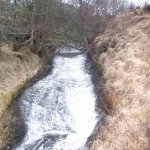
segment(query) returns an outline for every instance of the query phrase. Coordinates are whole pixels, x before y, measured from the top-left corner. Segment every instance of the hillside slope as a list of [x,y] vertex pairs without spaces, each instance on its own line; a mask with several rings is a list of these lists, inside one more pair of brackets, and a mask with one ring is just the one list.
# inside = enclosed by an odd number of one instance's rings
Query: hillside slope
[[96,39],[96,48],[94,52],[93,58],[96,64],[103,68],[104,74],[105,83],[105,87],[107,94],[107,100],[108,106],[112,107],[113,111],[106,118],[105,126],[100,127],[98,136],[95,138],[94,142],[91,147],[92,150],[121,150],[125,149],[132,150],[146,150],[150,149],[150,14],[143,12],[137,13],[129,13],[125,15],[117,17],[109,22],[106,32],[101,36]]

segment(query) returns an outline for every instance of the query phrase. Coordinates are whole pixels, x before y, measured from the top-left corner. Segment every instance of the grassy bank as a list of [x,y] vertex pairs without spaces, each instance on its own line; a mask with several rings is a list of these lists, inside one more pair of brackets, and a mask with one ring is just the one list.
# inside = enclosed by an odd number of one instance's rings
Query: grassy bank
[[4,114],[4,113],[10,104],[13,99],[19,94],[20,90],[24,87],[28,80],[30,80],[33,76],[37,74],[37,73],[40,69],[42,65],[41,61],[38,55],[37,55],[30,51],[30,49],[26,48],[22,48],[17,51],[13,51],[13,47],[10,45],[2,43],[0,47],[0,119],[0,150],[2,146],[3,147],[8,140],[9,132],[9,127],[12,122],[14,122],[12,117],[11,119],[11,110],[9,110],[10,114]]
[[96,39],[96,47],[93,56],[93,58],[96,64],[103,68],[104,77],[105,81],[105,90],[107,95],[106,102],[109,109],[109,114],[106,118],[105,122],[105,126],[100,127],[98,132],[99,132],[97,137],[95,137],[94,141],[91,145],[91,150],[121,150],[125,149],[132,150],[148,150],[150,147],[150,14],[143,11],[135,11],[122,16],[119,16],[112,20],[108,24],[107,29],[104,34]]

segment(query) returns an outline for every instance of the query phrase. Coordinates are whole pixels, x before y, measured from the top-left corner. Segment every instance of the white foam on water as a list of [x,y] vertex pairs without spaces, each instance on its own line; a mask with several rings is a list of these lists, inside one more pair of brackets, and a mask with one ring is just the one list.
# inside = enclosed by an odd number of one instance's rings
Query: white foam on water
[[[87,72],[85,66],[86,57],[83,55],[79,55],[71,58],[56,56],[54,60],[54,68],[51,74],[41,80],[25,91],[21,98],[21,109],[27,128],[27,132],[26,136],[22,142],[21,145],[16,148],[16,150],[27,150],[30,145],[32,148],[30,149],[47,150],[76,150],[84,147],[88,137],[89,137],[93,130],[97,121],[96,118],[95,106],[96,96],[93,91],[94,87],[91,81],[91,76]],[[51,135],[52,136],[56,135],[65,136],[64,138],[59,138],[51,145],[46,147],[42,144],[38,146],[38,145],[32,147],[33,144],[38,140],[40,141],[37,143],[42,143],[42,138],[47,135]],[[62,52],[67,53],[69,49],[63,49]],[[72,50],[72,52],[78,52],[76,51]]]

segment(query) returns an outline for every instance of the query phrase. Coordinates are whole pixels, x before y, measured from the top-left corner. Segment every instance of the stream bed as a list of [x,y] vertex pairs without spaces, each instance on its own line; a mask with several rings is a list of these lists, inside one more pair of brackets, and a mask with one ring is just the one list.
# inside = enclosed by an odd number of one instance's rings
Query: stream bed
[[24,93],[19,97],[19,105],[22,119],[25,125],[26,131],[25,135],[20,144],[12,150],[86,150],[86,143],[88,138],[92,133],[101,115],[97,113],[95,108],[97,97],[94,91],[94,86],[92,82],[92,73],[90,69],[90,62],[87,63],[87,59],[86,55],[77,50],[69,48],[65,48],[55,55],[53,62],[53,69],[47,76],[40,80],[30,87],[26,89]]

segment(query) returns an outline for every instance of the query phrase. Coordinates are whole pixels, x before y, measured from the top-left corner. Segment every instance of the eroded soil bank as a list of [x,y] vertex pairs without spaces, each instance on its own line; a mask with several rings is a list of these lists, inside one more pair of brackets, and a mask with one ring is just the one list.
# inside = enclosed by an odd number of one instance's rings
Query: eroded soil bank
[[119,149],[140,150],[148,150],[150,147],[150,101],[149,103],[150,95],[150,41],[150,15],[141,10],[137,12],[129,13],[122,16],[118,16],[114,21],[110,20],[110,23],[108,23],[107,29],[103,35],[98,37],[95,42],[95,46],[91,52],[91,56],[96,65],[103,69],[103,73],[104,83],[106,95],[106,105],[109,111],[109,115],[106,117],[104,126],[99,126],[98,132],[94,137],[93,135],[94,142],[90,143],[89,148],[92,150],[115,150]]

